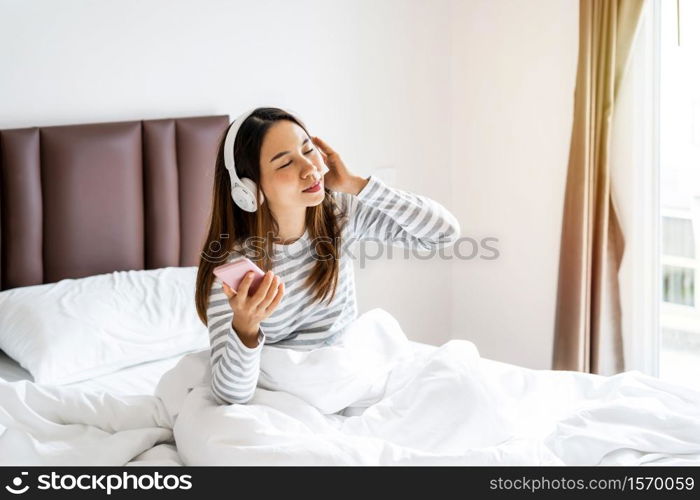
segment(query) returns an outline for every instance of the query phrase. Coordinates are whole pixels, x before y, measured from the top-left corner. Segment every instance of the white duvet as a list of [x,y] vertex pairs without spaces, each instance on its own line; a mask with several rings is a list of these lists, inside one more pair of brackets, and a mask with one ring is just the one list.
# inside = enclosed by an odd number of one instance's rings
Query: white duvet
[[700,464],[700,392],[632,371],[609,377],[563,371],[533,370],[480,358],[476,345],[466,340],[452,340],[441,346],[418,351],[412,348],[396,320],[382,309],[374,309],[358,317],[347,329],[342,343],[305,352],[268,345],[263,346],[258,390],[246,405],[217,405],[209,391],[209,351],[187,355],[161,379],[154,396],[119,396],[105,392],[88,392],[75,388],[37,385],[31,382],[0,382],[0,464],[169,465],[305,465],[501,464],[505,465]]

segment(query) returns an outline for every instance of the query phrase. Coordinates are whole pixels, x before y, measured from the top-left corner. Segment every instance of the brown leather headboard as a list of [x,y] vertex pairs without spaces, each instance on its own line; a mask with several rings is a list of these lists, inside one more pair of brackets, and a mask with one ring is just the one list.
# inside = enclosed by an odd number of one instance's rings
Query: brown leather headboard
[[217,146],[229,122],[228,115],[0,130],[0,290],[122,270],[135,270],[197,265],[208,223]]

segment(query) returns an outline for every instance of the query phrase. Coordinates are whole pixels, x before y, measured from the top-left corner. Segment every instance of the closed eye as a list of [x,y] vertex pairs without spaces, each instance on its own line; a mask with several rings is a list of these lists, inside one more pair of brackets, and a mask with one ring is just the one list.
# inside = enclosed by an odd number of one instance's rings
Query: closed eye
[[[279,169],[284,168],[288,166],[293,162],[291,161],[279,167]],[[310,153],[314,151],[314,148],[313,148],[306,152],[304,152],[305,155]]]

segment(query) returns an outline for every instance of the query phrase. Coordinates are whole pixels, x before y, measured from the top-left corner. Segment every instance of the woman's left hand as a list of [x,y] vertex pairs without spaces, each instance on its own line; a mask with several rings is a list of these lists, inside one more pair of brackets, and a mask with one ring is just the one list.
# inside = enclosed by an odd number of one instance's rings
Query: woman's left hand
[[324,141],[316,136],[312,136],[311,138],[321,154],[323,159],[329,170],[324,177],[324,186],[333,191],[357,194],[365,186],[368,180],[351,173],[346,166],[338,153],[334,150]]

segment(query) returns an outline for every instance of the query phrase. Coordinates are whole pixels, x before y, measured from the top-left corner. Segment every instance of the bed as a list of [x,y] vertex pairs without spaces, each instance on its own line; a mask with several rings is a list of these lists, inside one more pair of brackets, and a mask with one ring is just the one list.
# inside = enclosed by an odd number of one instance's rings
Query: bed
[[[220,115],[0,130],[0,290],[4,291],[116,272],[192,267],[196,265],[208,217],[215,154],[219,139],[229,122],[228,115]],[[65,386],[88,391],[104,391],[120,395],[152,395],[158,380],[185,352],[181,354],[142,363]],[[10,383],[33,380],[31,374],[16,361],[0,350],[0,378]],[[176,453],[164,454],[163,464],[179,463]],[[167,445],[174,452],[174,443]]]
[[481,357],[477,346],[468,340],[452,340],[438,347],[408,340],[395,317],[379,307],[363,312],[349,327],[341,343],[307,352],[267,345],[263,348],[259,384],[253,399],[246,405],[216,405],[210,392],[207,331],[194,315],[193,290],[197,262],[207,224],[216,147],[228,123],[227,115],[0,130],[0,349],[0,412],[0,464],[5,465],[450,465],[461,464],[484,465],[700,465],[700,391],[631,371],[609,377],[567,371],[533,370]]

